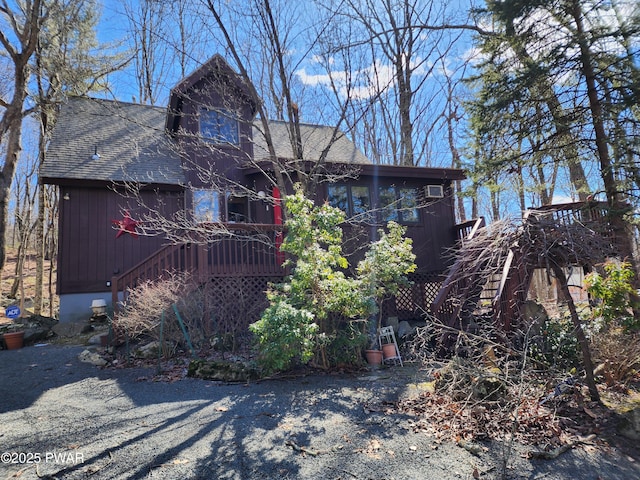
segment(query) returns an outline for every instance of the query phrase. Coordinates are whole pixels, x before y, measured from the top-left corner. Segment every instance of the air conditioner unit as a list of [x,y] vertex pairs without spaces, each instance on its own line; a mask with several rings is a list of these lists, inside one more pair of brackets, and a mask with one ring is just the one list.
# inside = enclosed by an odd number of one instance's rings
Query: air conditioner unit
[[425,197],[428,198],[442,198],[444,197],[444,193],[443,186],[441,185],[428,185],[424,187]]

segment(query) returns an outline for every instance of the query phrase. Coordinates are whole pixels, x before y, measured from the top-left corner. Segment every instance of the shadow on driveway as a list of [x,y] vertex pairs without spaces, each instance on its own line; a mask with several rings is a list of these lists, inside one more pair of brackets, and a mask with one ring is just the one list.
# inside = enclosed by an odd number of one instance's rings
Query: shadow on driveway
[[187,378],[173,383],[152,382],[154,368],[102,369],[78,361],[77,357],[84,347],[47,346],[0,352],[0,443],[4,452],[39,454],[40,462],[5,462],[0,467],[7,477],[18,476],[23,480],[42,478],[71,479],[265,479],[362,479],[375,478],[452,480],[466,478],[548,478],[559,479],[592,478],[622,479],[640,478],[637,462],[613,452],[590,452],[584,449],[573,449],[552,462],[530,462],[522,458],[521,451],[496,444],[477,457],[463,449],[414,430],[409,416],[385,413],[385,402],[397,400],[412,382],[420,381],[416,369],[399,367],[358,375],[327,375],[229,385]]

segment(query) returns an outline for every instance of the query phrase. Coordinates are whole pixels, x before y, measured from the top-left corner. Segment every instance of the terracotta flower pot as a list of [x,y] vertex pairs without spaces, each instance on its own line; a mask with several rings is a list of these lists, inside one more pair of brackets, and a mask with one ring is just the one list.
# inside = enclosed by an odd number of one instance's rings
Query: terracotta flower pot
[[383,356],[382,351],[378,350],[365,350],[365,354],[367,361],[369,365],[380,365],[382,362]]
[[388,359],[397,356],[396,348],[394,344],[390,343],[391,344],[383,344],[382,346],[382,350],[384,359]]
[[24,331],[15,332],[5,333],[3,336],[6,346],[8,350],[13,350],[22,348],[23,344],[24,335]]

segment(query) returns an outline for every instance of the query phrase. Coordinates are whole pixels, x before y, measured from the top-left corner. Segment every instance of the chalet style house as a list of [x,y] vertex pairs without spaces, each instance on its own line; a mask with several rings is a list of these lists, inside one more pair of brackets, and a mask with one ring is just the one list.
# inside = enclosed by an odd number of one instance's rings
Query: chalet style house
[[[282,236],[281,194],[273,179],[275,172],[260,119],[256,119],[256,107],[240,78],[218,54],[172,89],[167,108],[83,97],[70,97],[62,107],[40,174],[43,182],[59,187],[59,240],[57,290],[60,298],[60,321],[69,321],[89,318],[93,299],[104,299],[110,304],[141,279],[153,278],[170,269],[195,271],[203,281],[218,282],[222,309],[238,303],[238,292],[249,292],[262,297],[267,283],[284,277],[283,254],[277,249]],[[329,202],[345,211],[350,220],[345,226],[346,248],[356,255],[358,248],[370,241],[389,219],[407,226],[407,235],[412,238],[418,266],[413,285],[399,295],[389,313],[399,316],[412,316],[416,307],[429,305],[437,293],[442,274],[448,266],[446,253],[471,225],[456,225],[451,182],[464,178],[463,172],[456,169],[373,165],[346,136],[327,126],[300,124],[298,137],[292,137],[288,123],[271,121],[268,129],[278,163],[286,169],[287,161],[302,161],[311,168],[323,161],[327,180],[317,183],[315,202]],[[182,218],[197,224],[217,225],[242,235],[224,235],[208,244],[181,241],[166,232],[153,235],[143,234],[150,205],[168,218]],[[294,158],[291,138],[300,138],[298,158]],[[141,187],[137,196],[128,195],[130,185]],[[251,304],[264,306],[264,302],[251,300]]]

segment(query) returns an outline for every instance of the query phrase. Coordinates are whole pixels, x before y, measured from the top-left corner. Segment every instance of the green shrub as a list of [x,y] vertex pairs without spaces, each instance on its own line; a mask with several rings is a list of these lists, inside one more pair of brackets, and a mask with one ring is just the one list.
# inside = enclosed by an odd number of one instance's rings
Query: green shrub
[[314,315],[307,310],[294,307],[282,298],[276,297],[262,315],[261,319],[251,325],[250,330],[256,337],[260,351],[258,361],[265,374],[289,369],[294,358],[298,358],[303,362],[307,362],[312,358],[314,350],[314,338],[319,326],[314,322]]
[[[372,243],[363,260],[360,261],[357,267],[357,276],[362,285],[366,290],[369,297],[370,306],[369,310],[370,314],[378,312],[381,314],[381,306],[384,299],[398,293],[398,288],[410,284],[406,276],[414,271],[417,267],[414,262],[416,257],[412,250],[412,239],[404,237],[406,228],[390,220],[387,225],[387,232],[381,229],[378,231],[379,239]],[[372,318],[373,323],[368,330],[373,333],[371,347],[375,346],[375,334],[381,326],[381,315],[376,320]]]
[[381,231],[379,240],[373,243],[357,270],[359,275],[355,278],[345,275],[348,263],[342,252],[342,230],[340,225],[346,218],[342,211],[327,204],[317,206],[304,196],[300,187],[296,185],[294,194],[286,197],[284,201],[288,216],[286,223],[287,234],[281,246],[282,250],[293,257],[291,274],[284,283],[272,286],[268,293],[270,305],[263,313],[261,319],[249,327],[255,336],[259,353],[259,362],[265,373],[288,369],[297,358],[304,363],[316,356],[320,365],[326,368],[341,363],[355,363],[360,361],[360,351],[364,345],[366,322],[353,320],[368,318],[375,310],[375,300],[389,293],[395,293],[405,274],[415,270],[414,257],[411,251],[411,240],[403,237],[405,229],[390,221],[387,233]]
[[367,309],[357,282],[346,277],[343,271],[348,265],[346,258],[342,255],[342,231],[339,224],[345,220],[343,212],[326,204],[318,206],[304,196],[300,187],[296,185],[295,194],[286,197],[284,201],[288,214],[286,224],[287,234],[280,249],[294,257],[292,273],[284,283],[272,286],[268,294],[270,305],[263,313],[261,319],[250,326],[251,332],[255,335],[259,352],[259,362],[265,373],[288,369],[296,359],[306,364],[313,356],[317,349],[327,347],[327,333],[331,317],[357,318]]
[[632,284],[634,274],[630,263],[626,262],[619,263],[611,261],[603,265],[604,275],[594,272],[588,274],[585,278],[588,293],[599,303],[593,309],[594,316],[603,320],[606,326],[613,322],[619,322],[626,331],[635,331],[640,329],[640,320],[633,318],[631,299],[635,294]]
[[577,340],[574,331],[574,326],[570,319],[566,318],[549,318],[543,324],[539,336],[533,339],[530,348],[530,354],[533,359],[555,368],[563,370],[568,370],[574,367],[580,363],[580,352]]

